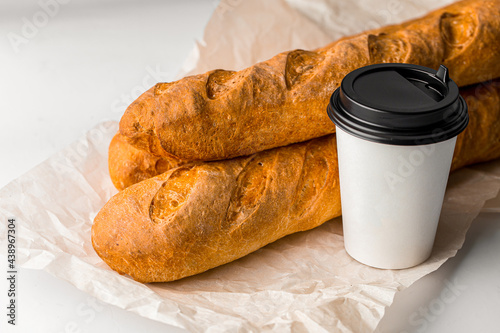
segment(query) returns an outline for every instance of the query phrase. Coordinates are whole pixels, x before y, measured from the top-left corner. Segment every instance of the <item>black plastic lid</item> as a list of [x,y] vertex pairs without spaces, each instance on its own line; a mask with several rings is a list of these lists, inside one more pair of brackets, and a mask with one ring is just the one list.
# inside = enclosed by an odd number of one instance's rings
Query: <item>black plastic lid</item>
[[458,87],[449,77],[447,68],[441,64],[439,71],[418,65],[389,63],[373,65],[360,68],[346,75],[338,89],[333,93],[327,108],[327,113],[336,126],[351,134],[364,139],[376,142],[397,145],[419,145],[444,141],[457,135],[465,129],[469,120],[466,103],[459,93]]

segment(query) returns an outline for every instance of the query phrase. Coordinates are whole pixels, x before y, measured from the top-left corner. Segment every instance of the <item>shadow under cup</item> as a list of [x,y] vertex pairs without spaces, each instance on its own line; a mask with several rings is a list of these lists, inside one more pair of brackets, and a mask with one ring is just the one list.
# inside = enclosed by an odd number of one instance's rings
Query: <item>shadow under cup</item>
[[464,130],[468,123],[467,105],[459,93],[457,85],[449,79],[446,67],[442,66],[436,71],[425,67],[407,64],[377,64],[358,69],[346,75],[341,85],[332,95],[327,111],[337,129],[337,143],[345,249],[352,257],[360,262],[373,267],[388,269],[402,269],[420,264],[430,256],[439,219],[457,135]]

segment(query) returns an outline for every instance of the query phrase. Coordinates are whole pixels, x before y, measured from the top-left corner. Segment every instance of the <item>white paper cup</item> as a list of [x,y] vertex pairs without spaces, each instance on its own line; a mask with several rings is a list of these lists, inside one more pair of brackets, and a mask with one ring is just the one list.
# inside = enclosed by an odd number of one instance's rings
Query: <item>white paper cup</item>
[[[468,122],[466,103],[458,96],[458,87],[445,76],[441,79],[435,71],[423,69],[431,74],[413,73],[412,69],[423,70],[420,66],[391,64],[371,66],[356,71],[346,76],[340,89],[333,94],[328,113],[337,126],[337,143],[345,250],[357,261],[377,268],[392,269],[408,268],[424,262],[431,255],[456,141],[456,135],[464,129]],[[423,81],[427,80],[436,87],[434,80],[442,80],[441,96],[434,96],[434,91],[430,92],[432,98],[418,103],[422,89],[427,89],[425,84],[415,88],[411,83],[402,89],[398,89],[404,82],[385,87],[383,82],[373,91],[366,93],[374,99],[375,109],[368,98],[356,96],[374,88],[364,83],[351,84],[368,73],[368,81],[377,79],[377,70],[390,71],[391,66],[404,66],[408,71],[397,71],[406,79]],[[401,97],[406,99],[393,102],[398,106],[392,108],[391,96],[396,99]],[[390,78],[392,74],[383,73],[382,78]],[[404,122],[407,118],[412,122],[408,125]],[[426,105],[426,110],[422,112],[421,105]],[[396,89],[393,94],[386,89]],[[376,89],[385,89],[381,94]],[[344,81],[351,85],[346,88]],[[416,98],[407,94],[416,94]]]
[[406,268],[420,264],[430,256],[439,219],[455,144],[457,137],[441,142],[427,145],[411,146],[400,146],[377,143],[361,139],[337,129],[337,145],[339,160],[339,168],[345,249],[355,259],[363,263],[377,268],[394,269]]

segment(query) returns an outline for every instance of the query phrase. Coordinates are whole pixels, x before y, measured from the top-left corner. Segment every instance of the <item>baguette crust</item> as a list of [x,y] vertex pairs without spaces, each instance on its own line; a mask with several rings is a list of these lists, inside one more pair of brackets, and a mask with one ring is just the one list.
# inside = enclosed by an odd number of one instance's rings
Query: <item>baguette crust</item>
[[187,160],[219,160],[245,155],[333,133],[336,130],[324,111],[331,95],[346,74],[357,68],[371,64],[386,62],[412,63],[437,69],[441,63],[447,66],[454,81],[460,86],[481,82],[500,76],[500,0],[465,0],[432,12],[424,17],[401,24],[365,32],[355,36],[344,38],[316,51],[297,50],[281,53],[270,59],[238,72],[221,70],[215,70],[199,75],[187,77],[173,83],[159,83],[138,98],[126,111],[120,122],[120,131],[132,145],[160,156],[175,156]]
[[[172,169],[156,177],[145,180],[132,186],[112,197],[95,218],[92,230],[92,243],[99,256],[113,269],[142,282],[165,282],[196,274],[234,260],[284,236],[299,231],[311,229],[341,214],[335,133],[327,136],[288,146],[265,151],[249,156],[224,161],[189,164]],[[470,122],[466,130],[458,136],[452,166],[452,171],[469,164],[500,158],[500,79],[490,82],[461,89],[461,93],[469,105]]]
[[458,135],[451,167],[451,172],[465,166],[500,158],[500,78],[497,79],[466,87],[460,89],[460,94],[465,100],[468,106],[469,118],[469,123],[466,129]]
[[186,163],[186,162],[173,157],[161,157],[153,155],[146,151],[138,149],[128,143],[123,136],[118,133],[112,139],[109,146],[108,157],[108,168],[113,185],[119,190],[123,190],[129,186],[167,171],[168,170]]

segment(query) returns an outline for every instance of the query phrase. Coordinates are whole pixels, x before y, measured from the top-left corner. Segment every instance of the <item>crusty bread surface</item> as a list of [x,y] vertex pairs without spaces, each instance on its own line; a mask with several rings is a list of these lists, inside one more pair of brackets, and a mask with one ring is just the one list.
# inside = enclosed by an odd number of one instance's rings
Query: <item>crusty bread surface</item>
[[492,160],[500,157],[500,79],[496,79],[485,82],[461,88],[460,93],[465,100],[468,106],[469,116],[469,123],[466,129],[462,133],[458,135],[452,163],[451,170],[453,171],[468,165]]
[[119,190],[122,190],[129,186],[162,173],[173,168],[186,163],[186,162],[173,157],[161,156],[163,157],[156,156],[146,151],[136,148],[128,143],[123,136],[118,133],[111,140],[108,151],[108,166],[110,177],[114,186]]

